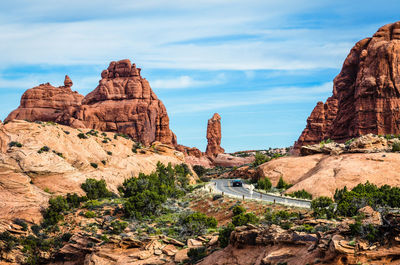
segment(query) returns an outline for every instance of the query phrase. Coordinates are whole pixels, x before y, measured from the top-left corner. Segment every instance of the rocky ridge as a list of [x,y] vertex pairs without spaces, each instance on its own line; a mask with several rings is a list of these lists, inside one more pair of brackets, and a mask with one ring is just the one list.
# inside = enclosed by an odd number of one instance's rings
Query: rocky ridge
[[341,71],[334,80],[333,95],[324,103],[319,101],[307,121],[307,126],[294,146],[298,150],[301,146],[318,143],[323,140],[331,139],[337,141],[343,142],[349,139],[370,133],[377,134],[400,134],[400,126],[398,122],[400,116],[400,78],[399,74],[400,38],[400,21],[381,27],[371,38],[367,38],[360,41],[352,48],[344,63]]
[[[184,154],[167,145],[155,142],[152,147],[138,147],[136,142],[113,133],[84,129],[76,129],[58,124],[41,122],[35,123],[15,120],[0,126],[0,145],[4,151],[0,153],[0,211],[2,215],[2,220],[11,220],[17,216],[26,220],[36,222],[41,219],[41,209],[46,205],[51,194],[82,193],[80,186],[87,178],[104,179],[112,191],[117,192],[117,187],[127,178],[137,175],[141,172],[148,174],[152,172],[159,161],[164,164],[180,164],[185,162]],[[196,180],[192,179],[192,183]]]

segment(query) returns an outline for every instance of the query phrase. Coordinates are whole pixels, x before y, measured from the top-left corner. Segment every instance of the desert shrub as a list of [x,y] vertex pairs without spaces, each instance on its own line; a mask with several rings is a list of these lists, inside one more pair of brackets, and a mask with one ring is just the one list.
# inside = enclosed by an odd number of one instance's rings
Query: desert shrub
[[18,243],[18,239],[12,235],[7,231],[0,233],[0,242],[1,240],[4,244],[3,248],[1,249],[4,250],[6,252],[8,252],[12,250]]
[[264,163],[269,161],[270,159],[267,155],[263,154],[260,152],[256,152],[255,157],[255,161],[253,162],[253,166],[256,167]]
[[86,179],[85,183],[81,183],[81,187],[86,193],[87,198],[92,200],[96,199],[107,198],[112,196],[112,194],[107,188],[107,187],[106,183],[104,179],[100,180],[92,179]]
[[241,226],[249,224],[249,223],[254,224],[258,223],[259,219],[258,218],[255,214],[251,213],[240,213],[232,218],[232,224],[236,226]]
[[201,178],[200,176],[200,180],[203,182],[210,182],[211,180],[211,178],[206,176],[202,176]]
[[270,180],[268,180],[270,179],[266,177],[263,179],[258,180],[257,184],[257,188],[263,190],[269,191],[272,187],[272,184]]
[[232,210],[234,216],[241,214],[246,212],[246,209],[240,205],[235,205]]
[[312,194],[311,194],[303,189],[301,190],[299,190],[292,193],[286,194],[289,196],[296,198],[308,199],[311,200],[312,198]]
[[78,138],[83,139],[88,139],[88,138],[84,133],[80,133],[76,136],[78,136]]
[[93,129],[92,129],[85,134],[87,135],[91,135],[97,137],[98,137],[98,131],[97,131]]
[[207,172],[207,169],[204,167],[200,165],[195,165],[194,164],[193,169],[198,176],[201,177]]
[[189,237],[202,235],[206,233],[208,228],[216,228],[218,223],[217,220],[213,217],[208,217],[208,216],[204,214],[199,212],[194,212],[196,213],[186,214],[182,214],[179,219],[179,224],[181,228],[180,235],[181,237],[186,236],[191,236]]
[[278,189],[289,189],[292,185],[287,183],[284,181],[282,175],[279,179],[279,180],[276,187]]
[[169,198],[177,198],[183,196],[189,188],[188,185],[188,175],[190,172],[186,164],[176,165],[174,168],[170,163],[168,167],[158,162],[156,171],[148,175],[142,173],[141,172],[137,178],[131,178],[124,181],[123,185],[118,188],[121,195],[127,199],[124,205],[124,212],[127,217],[134,217],[138,219],[147,216],[153,216],[159,214],[162,204]]
[[297,228],[296,227],[296,231],[301,232],[312,233],[314,231],[314,227],[308,224],[303,224],[303,225]]
[[103,165],[106,165],[106,161],[104,160],[101,161]]
[[311,208],[313,211],[313,215],[316,217],[321,218],[325,218],[330,219],[334,217],[335,213],[333,201],[331,198],[322,196],[312,200],[311,204]]
[[272,211],[271,209],[267,209],[267,210],[264,216],[264,222],[270,225],[273,224],[280,225],[286,221],[290,220],[299,219],[299,214],[295,213],[291,212],[293,213],[284,210],[276,211]]
[[21,143],[14,141],[12,141],[9,143],[9,147],[16,147],[21,148],[23,145]]
[[353,138],[348,140],[345,142],[345,145],[348,146],[356,139]]
[[64,219],[63,212],[64,212],[70,209],[70,207],[66,199],[61,196],[57,196],[49,199],[49,206],[44,212],[43,216],[44,218],[42,223],[42,227],[46,227],[50,226],[55,225],[60,221]]
[[349,224],[351,236],[357,236],[367,240],[372,243],[377,241],[381,237],[380,232],[376,227],[371,224],[369,224],[363,225],[359,218],[356,218],[356,222],[352,224]]
[[198,248],[193,248],[189,249],[188,254],[187,254],[190,259],[190,261],[192,264],[196,263],[200,260],[207,256],[207,249],[204,247],[200,247]]
[[113,153],[111,151],[107,151],[107,155],[110,155],[110,157]]
[[24,220],[17,218],[18,219],[14,219],[13,222],[18,225],[21,226],[21,227],[23,231],[27,231],[28,230],[28,226],[26,222]]
[[378,206],[385,207],[389,207],[396,208],[400,207],[400,188],[396,187],[392,187],[388,185],[384,185],[380,187],[370,183],[368,181],[364,184],[359,184],[350,191],[345,187],[342,189],[335,191],[334,199],[337,204],[337,211],[339,215],[346,216],[354,216],[357,214],[358,210],[368,205],[376,209]]
[[89,211],[85,212],[84,216],[87,218],[92,218],[96,217],[96,213],[92,211]]
[[82,197],[78,195],[75,193],[72,194],[68,193],[66,197],[66,200],[70,208],[78,208],[80,206],[81,202],[87,201],[87,197],[83,196]]
[[50,151],[50,148],[47,146],[43,146],[42,148],[38,150],[38,153],[41,153]]
[[393,142],[392,148],[392,152],[399,152],[400,150],[400,142],[395,142],[394,144]]
[[96,163],[90,163],[91,166],[96,169],[98,168],[98,164]]
[[326,139],[328,140],[324,140],[320,142],[320,146],[322,147],[326,144],[334,142],[330,139]]
[[41,228],[40,226],[35,224],[36,225],[32,225],[31,228],[32,232],[36,235],[39,235]]
[[137,143],[134,143],[132,147],[132,151],[133,153],[137,153],[138,148],[139,149],[142,149],[143,147],[141,143],[139,142],[135,142]]
[[128,223],[126,222],[121,221],[117,220],[116,220],[114,221],[110,224],[110,227],[113,234],[119,234],[123,232],[126,228],[128,225]]
[[232,223],[229,223],[226,227],[222,228],[219,232],[219,236],[218,240],[220,245],[222,248],[226,247],[229,243],[230,236],[233,231],[234,231],[235,227]]

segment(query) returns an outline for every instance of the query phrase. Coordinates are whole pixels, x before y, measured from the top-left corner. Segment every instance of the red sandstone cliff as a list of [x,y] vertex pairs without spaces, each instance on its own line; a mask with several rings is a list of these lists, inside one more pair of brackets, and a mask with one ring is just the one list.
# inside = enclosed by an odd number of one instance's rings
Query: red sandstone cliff
[[295,144],[295,148],[299,148],[303,145],[314,144],[329,138],[338,141],[344,141],[351,138],[370,133],[377,134],[400,134],[400,128],[400,22],[382,26],[371,38],[363,39],[354,46],[347,57],[339,74],[334,80],[333,94],[325,104],[319,102],[308,119],[306,128]]

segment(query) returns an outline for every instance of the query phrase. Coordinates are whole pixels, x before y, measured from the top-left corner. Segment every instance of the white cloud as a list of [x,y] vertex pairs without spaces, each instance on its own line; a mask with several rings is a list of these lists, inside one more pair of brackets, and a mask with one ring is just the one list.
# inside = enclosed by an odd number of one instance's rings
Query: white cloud
[[[299,103],[308,101],[315,102],[319,100],[326,100],[325,96],[332,91],[333,84],[331,81],[317,86],[305,87],[284,87],[270,88],[265,90],[222,93],[207,94],[207,96],[188,98],[186,98],[183,104],[174,104],[170,102],[171,106],[167,106],[168,112],[173,115],[207,111],[214,111],[226,108],[235,107],[258,105],[292,103],[296,102]],[[176,100],[180,100],[178,97]]]
[[223,74],[219,74],[216,78],[209,80],[196,80],[191,77],[186,75],[177,77],[178,78],[166,79],[162,79],[150,80],[151,85],[155,89],[180,89],[198,87],[202,87],[216,85],[225,82],[225,78]]

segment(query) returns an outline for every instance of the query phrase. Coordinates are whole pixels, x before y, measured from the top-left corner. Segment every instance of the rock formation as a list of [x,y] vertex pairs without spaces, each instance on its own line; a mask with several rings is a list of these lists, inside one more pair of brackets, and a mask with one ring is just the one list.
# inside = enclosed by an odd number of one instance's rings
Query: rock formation
[[137,141],[147,145],[156,141],[172,145],[177,145],[176,137],[169,128],[169,118],[165,107],[152,90],[147,80],[141,77],[139,69],[127,59],[116,62],[111,62],[108,68],[101,73],[101,79],[96,89],[84,97],[76,92],[71,92],[72,80],[67,76],[65,77],[64,86],[57,88],[46,84],[27,90],[22,97],[20,107],[8,116],[6,121],[15,119],[33,121],[51,121],[77,128],[86,128],[119,133],[128,135]]
[[39,86],[29,89],[24,93],[21,99],[20,106],[15,110],[9,114],[5,121],[8,121],[16,119],[20,120],[37,121],[55,121],[64,113],[72,114],[74,109],[80,106],[81,102],[84,97],[78,93],[71,90],[72,82],[68,76],[65,76],[64,86],[55,87],[48,83],[39,85]]
[[0,120],[0,153],[5,153],[7,150],[9,142],[9,138],[5,131],[4,126]]
[[207,140],[208,142],[206,150],[206,154],[211,157],[215,157],[219,154],[224,153],[224,149],[220,146],[221,142],[221,118],[219,114],[215,113],[212,118],[208,120],[207,131]]
[[370,133],[377,134],[400,134],[400,29],[400,22],[382,26],[371,38],[363,39],[354,46],[347,57],[340,73],[334,80],[333,94],[325,103],[319,102],[307,120],[307,126],[298,140],[295,144],[295,148],[299,148],[304,145],[313,144],[329,138],[338,141],[344,141],[351,138]]
[[111,62],[108,68],[101,73],[101,79],[96,89],[90,93],[83,99],[82,104],[74,114],[73,116],[65,115],[62,118],[62,123],[69,124],[74,127],[79,128],[88,128],[125,134],[142,143],[148,145],[156,141],[166,144],[177,145],[176,137],[169,127],[169,118],[165,107],[152,90],[147,80],[141,77],[140,73],[141,69],[138,68],[127,59],[116,62]]

